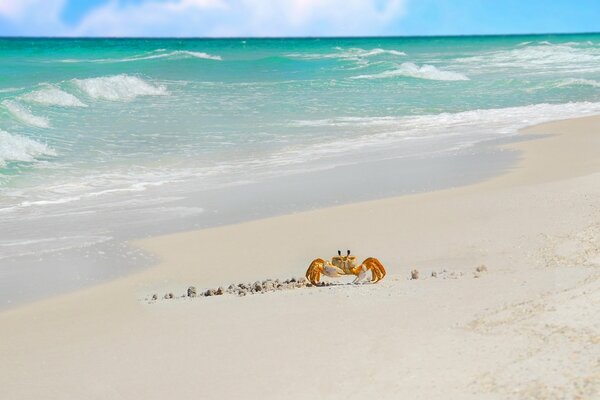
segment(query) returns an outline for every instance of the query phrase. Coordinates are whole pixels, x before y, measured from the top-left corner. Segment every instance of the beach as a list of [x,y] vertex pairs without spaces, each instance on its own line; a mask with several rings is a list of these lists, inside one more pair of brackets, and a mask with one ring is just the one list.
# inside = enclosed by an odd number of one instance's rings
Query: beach
[[[0,38],[1,67],[7,72],[0,79],[0,311],[90,287],[148,269],[158,261],[153,255],[127,244],[141,239],[407,195],[438,191],[483,182],[508,171],[520,155],[502,146],[520,140],[519,129],[545,122],[600,114],[600,34],[591,34],[440,37],[250,38],[195,39],[191,38]],[[357,240],[316,248],[303,248],[299,237],[288,256],[303,266],[308,253],[326,257],[345,246],[364,258]],[[401,248],[391,262],[404,261]]]
[[[517,141],[500,147],[519,159],[501,174],[470,185],[336,206],[211,228],[157,236],[131,242],[133,246],[156,257],[157,265],[98,285],[0,311],[0,386],[6,399],[34,399],[224,398],[543,399],[595,399],[600,393],[600,181],[600,116],[538,124],[521,132]],[[349,248],[360,259],[377,256],[387,268],[387,276],[379,284],[347,285],[351,278],[335,280],[339,285],[303,288],[243,296],[183,297],[190,285],[200,290],[242,282],[301,277],[312,259],[330,257]],[[409,279],[414,269],[419,270],[419,279]],[[162,298],[172,292],[174,299]]]

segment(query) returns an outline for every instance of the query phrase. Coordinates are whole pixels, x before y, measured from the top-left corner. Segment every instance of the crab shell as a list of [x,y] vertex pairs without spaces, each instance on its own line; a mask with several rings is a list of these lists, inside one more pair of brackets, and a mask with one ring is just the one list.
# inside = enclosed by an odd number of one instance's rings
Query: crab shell
[[353,274],[351,271],[357,267],[356,260],[356,256],[349,255],[347,256],[333,256],[331,263],[335,266],[343,270],[345,274]]

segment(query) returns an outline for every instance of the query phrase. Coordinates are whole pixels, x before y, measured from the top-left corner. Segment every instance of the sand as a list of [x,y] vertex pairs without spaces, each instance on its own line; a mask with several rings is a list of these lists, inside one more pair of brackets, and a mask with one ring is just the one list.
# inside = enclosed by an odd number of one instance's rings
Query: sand
[[[538,125],[523,132],[524,141],[506,146],[505,151],[520,151],[520,162],[505,174],[478,184],[441,191],[347,205],[228,226],[151,238],[133,244],[159,256],[158,266],[115,281],[0,312],[0,388],[5,399],[162,399],[166,398],[355,399],[600,399],[600,148],[600,116]],[[350,249],[359,257],[377,256],[387,268],[388,275],[379,285],[338,285],[300,288],[239,297],[235,295],[183,297],[190,285],[202,290],[242,282],[301,276],[313,257],[332,257],[338,249]],[[418,279],[410,279],[413,270],[419,271]],[[163,299],[165,293],[174,293],[173,299]]]

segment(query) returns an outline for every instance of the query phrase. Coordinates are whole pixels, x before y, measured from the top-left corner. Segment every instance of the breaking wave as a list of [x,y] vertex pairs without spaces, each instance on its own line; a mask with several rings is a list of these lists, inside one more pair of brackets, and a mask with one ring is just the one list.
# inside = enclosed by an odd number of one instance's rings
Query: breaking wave
[[25,137],[17,135],[13,135],[0,129],[0,167],[5,166],[7,162],[13,161],[30,162],[35,161],[36,158],[40,156],[55,156],[56,152],[51,148],[46,145]]
[[54,86],[48,86],[44,88],[21,96],[21,99],[30,102],[47,105],[66,107],[87,107],[87,105],[80,101],[77,97]]
[[213,60],[218,61],[222,61],[222,57],[217,55],[213,55],[203,52],[189,51],[181,50],[166,53],[150,54],[146,55],[133,57],[129,58],[125,58],[117,61],[123,62],[143,60],[163,58],[195,58]]
[[327,59],[331,58],[356,60],[373,56],[383,55],[385,54],[395,56],[406,56],[406,53],[397,50],[377,48],[371,49],[352,48],[344,49],[340,47],[336,47],[334,53],[326,53],[322,54],[316,53],[293,53],[286,55],[290,57],[305,59]]
[[396,69],[390,70],[375,74],[358,75],[351,78],[352,79],[379,79],[403,76],[420,79],[444,81],[465,81],[470,79],[467,76],[461,73],[449,71],[441,70],[434,66],[425,64],[426,65],[419,66],[413,63],[408,62],[402,64]]
[[147,82],[139,77],[122,74],[118,75],[94,78],[82,79],[73,79],[72,82],[83,92],[88,96],[95,99],[114,101],[129,101],[141,96],[153,96],[168,95],[168,92],[165,87],[160,85],[156,86]]
[[2,100],[2,105],[11,113],[13,117],[22,122],[29,125],[41,128],[49,128],[50,126],[48,119],[44,117],[34,115],[29,109],[18,102],[13,100]]
[[556,84],[555,87],[559,87],[580,86],[589,86],[597,88],[600,88],[600,82],[591,79],[571,78],[570,79],[566,79]]
[[[552,104],[544,103],[515,107],[473,110],[454,113],[446,113],[409,116],[363,117],[341,117],[326,119],[292,121],[291,126],[320,128],[327,127],[337,127],[343,131],[356,126],[378,128],[370,130],[366,134],[351,138],[341,138],[330,141],[324,141],[302,151],[301,155],[308,155],[312,158],[329,157],[339,154],[346,155],[353,151],[363,152],[369,147],[383,147],[408,140],[424,140],[454,136],[458,147],[463,147],[486,140],[514,135],[521,128],[553,120],[595,115],[600,112],[600,102],[572,102],[574,103]],[[279,157],[285,159],[294,155],[291,151]],[[372,133],[378,130],[382,133]]]
[[558,71],[563,70],[571,72],[576,71],[595,71],[600,70],[600,47],[583,47],[576,43],[567,43],[553,44],[549,42],[539,42],[537,43],[523,43],[518,48],[488,52],[476,56],[457,58],[455,62],[469,65],[477,69],[493,69],[502,68],[509,69],[520,68],[534,70],[549,70]]
[[68,63],[111,63],[130,62],[155,59],[180,59],[191,58],[204,59],[218,61],[222,61],[222,57],[218,55],[213,55],[203,52],[183,50],[179,50],[168,52],[164,52],[167,50],[159,49],[154,51],[135,56],[122,58],[85,59],[67,59],[61,60],[61,62]]

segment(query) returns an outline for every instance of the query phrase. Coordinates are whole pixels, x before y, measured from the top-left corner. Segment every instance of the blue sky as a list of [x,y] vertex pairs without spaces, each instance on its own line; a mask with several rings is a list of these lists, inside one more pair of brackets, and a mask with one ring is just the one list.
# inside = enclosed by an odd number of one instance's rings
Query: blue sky
[[284,0],[0,0],[0,35],[9,36],[287,36],[427,35],[488,34],[567,32],[600,32],[600,0]]

